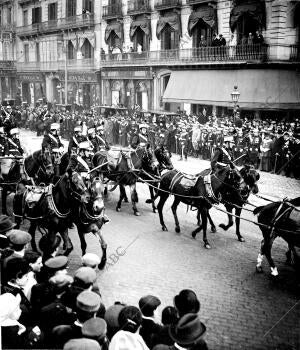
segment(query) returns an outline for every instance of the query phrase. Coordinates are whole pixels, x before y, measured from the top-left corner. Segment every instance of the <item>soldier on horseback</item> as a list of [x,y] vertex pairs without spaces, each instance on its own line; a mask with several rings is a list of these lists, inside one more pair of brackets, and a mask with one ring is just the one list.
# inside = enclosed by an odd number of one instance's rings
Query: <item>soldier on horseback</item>
[[102,125],[100,125],[96,127],[96,137],[98,141],[99,149],[100,150],[109,150],[110,148],[110,147],[108,143],[104,134],[104,126]]
[[234,144],[234,141],[233,136],[226,136],[224,137],[223,146],[221,147],[216,147],[216,148],[211,160],[211,168],[213,172],[215,172],[218,165],[224,166],[233,164],[232,163],[233,157],[232,148]]
[[53,159],[53,162],[55,166],[57,175],[59,174],[59,166],[64,149],[64,146],[59,135],[60,127],[59,123],[52,123],[50,126],[50,132],[44,136],[42,143],[42,149],[43,153],[47,148],[50,151]]
[[149,138],[147,132],[147,131],[149,127],[147,124],[140,124],[139,126],[140,132],[134,134],[131,140],[131,146],[134,150],[135,149],[139,146],[140,147],[145,147],[150,146]]
[[77,153],[79,149],[79,144],[85,140],[85,139],[82,135],[82,127],[79,125],[78,125],[74,127],[74,133],[71,138],[69,142],[68,151],[69,154],[73,153],[77,154]]
[[20,157],[24,154],[24,150],[21,145],[19,137],[19,129],[17,128],[14,128],[9,131],[10,137],[7,138],[9,150],[8,149],[9,155],[11,155]]
[[88,178],[88,173],[91,169],[92,167],[91,158],[93,149],[92,148],[89,141],[84,141],[79,144],[79,149],[78,154],[72,154],[69,162],[68,169],[72,169],[70,170],[80,173],[81,176],[86,179]]

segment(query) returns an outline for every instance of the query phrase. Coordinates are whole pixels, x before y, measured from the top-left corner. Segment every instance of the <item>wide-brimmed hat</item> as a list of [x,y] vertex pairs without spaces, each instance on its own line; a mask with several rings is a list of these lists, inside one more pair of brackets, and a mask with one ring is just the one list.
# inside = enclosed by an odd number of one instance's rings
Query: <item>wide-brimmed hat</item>
[[0,234],[6,233],[8,231],[14,228],[16,225],[17,224],[13,223],[9,217],[5,215],[0,215]]
[[197,314],[190,313],[185,315],[179,320],[177,324],[169,327],[169,334],[173,341],[177,343],[180,346],[193,345],[203,336],[206,331],[206,327],[200,320]]
[[199,312],[200,310],[200,303],[195,292],[189,289],[183,289],[185,290],[181,290],[179,294],[174,297],[174,305],[180,314],[182,315],[186,313],[192,313]]

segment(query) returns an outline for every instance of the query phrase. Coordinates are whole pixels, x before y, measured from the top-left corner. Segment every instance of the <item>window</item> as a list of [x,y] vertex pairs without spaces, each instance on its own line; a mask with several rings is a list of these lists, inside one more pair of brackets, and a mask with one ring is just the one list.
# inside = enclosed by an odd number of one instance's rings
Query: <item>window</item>
[[213,31],[211,27],[210,27],[201,20],[199,20],[197,24],[193,29],[192,36],[193,34],[193,47],[196,48],[196,47],[211,46],[212,38]]
[[41,11],[41,7],[35,7],[37,8],[32,8],[32,24],[41,23],[41,19],[42,15]]
[[141,28],[137,28],[133,38],[134,48],[135,51],[138,51],[138,46],[142,47],[141,48],[141,51],[148,51],[149,49],[149,38]]
[[92,58],[94,53],[93,50],[93,48],[89,41],[86,38],[83,44],[81,49],[83,56],[83,58]]
[[52,4],[48,4],[48,19],[49,21],[53,21],[57,19],[57,3],[50,3]]
[[76,16],[76,0],[68,0],[67,3],[67,10],[66,8],[67,17],[72,17]]
[[12,22],[12,9],[13,8],[9,7],[7,9],[7,24],[9,24],[9,26]]
[[93,0],[83,0],[82,10],[89,11],[91,13],[93,13]]
[[27,26],[28,24],[28,10],[24,10],[23,13],[23,26]]
[[75,49],[71,41],[68,41],[67,50],[67,58],[70,59],[75,59]]
[[24,62],[29,62],[29,44],[24,44]]
[[39,43],[36,43],[35,49],[36,53],[36,62],[40,62],[40,48]]
[[249,35],[249,33],[252,33],[252,35],[255,35],[256,31],[260,29],[259,22],[258,24],[257,20],[252,17],[247,15],[248,14],[244,14],[244,15],[240,17],[237,23],[237,27],[236,31],[237,33],[237,43],[240,44],[247,44],[247,39]]
[[164,50],[169,50],[178,49],[179,43],[179,35],[177,31],[170,27],[170,25],[166,25],[162,32],[161,39],[161,49]]

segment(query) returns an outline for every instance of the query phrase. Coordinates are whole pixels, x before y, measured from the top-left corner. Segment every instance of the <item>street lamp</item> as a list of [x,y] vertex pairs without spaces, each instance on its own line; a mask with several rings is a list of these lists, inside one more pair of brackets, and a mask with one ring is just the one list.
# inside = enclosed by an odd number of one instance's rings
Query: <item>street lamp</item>
[[237,110],[237,105],[240,95],[239,91],[238,90],[238,86],[234,86],[234,90],[231,93],[232,102],[234,103],[234,121],[235,121]]

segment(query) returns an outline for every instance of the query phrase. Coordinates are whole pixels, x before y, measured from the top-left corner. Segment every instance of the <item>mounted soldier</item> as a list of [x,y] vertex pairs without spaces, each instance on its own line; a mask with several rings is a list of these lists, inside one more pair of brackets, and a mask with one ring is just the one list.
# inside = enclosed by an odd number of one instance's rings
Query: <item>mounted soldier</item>
[[89,141],[84,141],[79,144],[78,150],[78,154],[72,154],[69,162],[68,169],[71,169],[72,171],[80,173],[80,174],[84,179],[88,179],[88,173],[91,169],[92,168],[91,157],[93,154],[93,150],[91,145]]
[[88,141],[89,141],[94,153],[95,153],[99,150],[99,146],[98,139],[96,137],[96,131],[94,127],[92,127],[88,129]]
[[149,138],[147,133],[149,126],[146,124],[140,124],[139,127],[139,132],[134,134],[131,141],[131,147],[135,149],[138,147],[142,147],[145,148],[150,147],[150,145]]
[[215,172],[218,165],[224,166],[231,165],[233,159],[232,148],[234,144],[234,141],[233,136],[225,136],[224,138],[223,145],[222,147],[218,147],[216,148],[211,160],[211,168],[213,172]]
[[96,127],[96,138],[98,141],[98,146],[100,151],[106,150],[106,151],[110,149],[110,147],[106,139],[104,132],[104,126],[102,125],[100,125]]
[[7,138],[8,145],[8,149],[9,155],[21,157],[24,153],[24,150],[21,145],[19,137],[19,129],[17,128],[12,128],[9,133],[10,135],[11,136]]
[[74,129],[72,137],[70,139],[68,148],[68,152],[69,154],[74,153],[76,154],[78,152],[79,148],[79,144],[84,141],[85,138],[82,135],[82,129],[80,125],[78,125],[74,127]]

